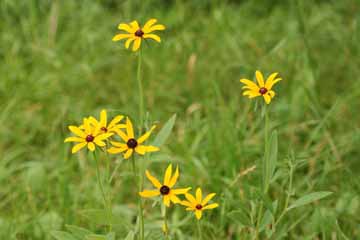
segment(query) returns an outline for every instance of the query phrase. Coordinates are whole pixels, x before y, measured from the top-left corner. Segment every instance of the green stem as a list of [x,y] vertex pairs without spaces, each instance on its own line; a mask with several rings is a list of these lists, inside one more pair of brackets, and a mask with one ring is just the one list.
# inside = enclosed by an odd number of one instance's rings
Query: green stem
[[93,154],[96,164],[96,173],[98,182],[101,192],[104,203],[105,210],[107,214],[109,228],[109,232],[113,231],[112,230],[112,218],[111,207],[112,206],[108,205],[108,200],[107,202],[106,196],[101,178],[100,173],[99,162],[96,155],[96,153],[94,150]]
[[[142,200],[140,196],[138,202],[139,220],[139,238],[140,240],[144,240],[144,222],[143,211]],[[138,191],[139,193],[142,189],[141,183],[142,181],[142,176],[141,167],[139,167],[139,181],[137,181],[137,175],[135,159],[134,153],[132,156],[132,165],[134,177],[135,183],[138,187]]]
[[144,104],[143,89],[141,75],[142,59],[142,55],[141,48],[138,53],[138,58],[137,75],[138,88],[139,94],[139,115],[140,125],[142,125],[144,120]]
[[196,220],[197,222],[198,235],[198,239],[201,240],[202,240],[202,230],[200,220]]
[[162,229],[164,233],[165,237],[165,239],[169,239],[169,230],[168,225],[168,221],[167,217],[168,219],[167,207],[163,205],[161,206],[164,207],[164,222],[163,229]]

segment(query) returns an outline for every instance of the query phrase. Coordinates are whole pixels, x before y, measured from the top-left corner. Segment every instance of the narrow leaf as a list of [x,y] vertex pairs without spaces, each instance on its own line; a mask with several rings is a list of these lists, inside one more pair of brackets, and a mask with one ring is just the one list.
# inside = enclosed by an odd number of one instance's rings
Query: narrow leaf
[[51,234],[56,240],[78,240],[70,234],[70,233],[62,231],[52,231]]
[[176,119],[176,114],[174,114],[164,125],[160,131],[157,135],[155,139],[152,144],[159,147],[164,144],[170,135],[174,126]]
[[288,207],[288,210],[305,205],[313,202],[317,200],[319,200],[328,196],[332,194],[332,192],[315,192],[304,196],[298,199]]

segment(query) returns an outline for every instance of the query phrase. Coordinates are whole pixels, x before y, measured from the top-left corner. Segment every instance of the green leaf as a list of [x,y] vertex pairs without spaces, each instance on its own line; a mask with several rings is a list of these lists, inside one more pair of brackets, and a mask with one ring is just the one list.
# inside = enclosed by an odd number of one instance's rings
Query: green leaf
[[87,210],[82,210],[81,209],[80,214],[88,219],[93,223],[98,224],[106,224],[108,221],[108,217],[107,212],[101,209],[85,209]]
[[51,234],[55,239],[60,240],[78,240],[74,237],[69,233],[62,231],[52,231]]
[[242,210],[234,210],[236,211],[232,211],[226,215],[233,220],[244,226],[251,226],[251,221],[248,215]]
[[106,235],[93,234],[86,236],[85,240],[115,240],[115,233],[113,232],[111,232]]
[[259,231],[261,232],[266,229],[265,228],[271,224],[273,220],[273,216],[271,212],[272,211],[266,210],[266,211],[260,223]]
[[130,231],[127,235],[125,239],[123,240],[134,240],[135,235],[133,231]]
[[68,231],[72,233],[72,235],[76,237],[76,238],[80,240],[84,239],[86,235],[92,234],[92,232],[88,230],[87,229],[72,225],[67,225],[65,226]]
[[278,135],[276,130],[274,130],[271,135],[269,143],[268,144],[270,145],[266,148],[269,150],[265,153],[264,160],[263,173],[265,192],[267,191],[270,184],[271,180],[274,176],[275,171],[277,162],[278,154]]
[[298,199],[293,203],[289,206],[287,210],[288,210],[305,205],[313,202],[317,200],[319,200],[328,196],[332,194],[332,192],[315,192],[304,196]]
[[176,119],[176,114],[174,114],[164,125],[160,131],[157,135],[155,139],[152,144],[159,147],[164,144],[170,135],[174,126]]

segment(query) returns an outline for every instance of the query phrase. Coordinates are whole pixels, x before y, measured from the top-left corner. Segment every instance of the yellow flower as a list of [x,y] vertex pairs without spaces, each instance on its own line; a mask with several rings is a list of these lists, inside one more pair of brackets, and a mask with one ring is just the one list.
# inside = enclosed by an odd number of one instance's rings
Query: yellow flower
[[104,108],[100,113],[100,121],[93,117],[92,116],[88,118],[91,124],[95,126],[98,126],[102,133],[116,133],[118,129],[123,128],[127,127],[126,126],[125,124],[119,124],[119,122],[125,117],[122,115],[118,115],[113,118],[108,125],[107,118],[107,112]]
[[80,127],[74,126],[69,126],[68,129],[77,136],[67,137],[64,142],[74,142],[78,143],[72,148],[72,153],[76,153],[77,152],[81,149],[86,146],[90,151],[94,151],[96,146],[103,147],[107,145],[104,142],[102,142],[114,134],[112,133],[101,133],[99,126],[95,126],[91,124],[90,123],[89,119],[85,118],[84,119],[82,129]]
[[247,79],[240,79],[240,82],[244,83],[247,86],[243,86],[242,89],[246,89],[243,93],[244,96],[248,96],[250,98],[258,97],[259,96],[263,96],[264,99],[267,105],[270,103],[272,98],[274,98],[275,94],[275,93],[272,89],[275,83],[276,83],[282,80],[281,78],[277,78],[275,77],[279,74],[277,73],[272,73],[267,79],[265,83],[264,82],[264,78],[261,72],[260,71],[256,71],[256,77],[258,85],[252,81]]
[[186,210],[195,212],[195,215],[198,220],[201,219],[203,210],[211,209],[215,208],[219,206],[217,203],[207,204],[216,194],[217,193],[212,193],[207,195],[203,200],[202,197],[202,190],[199,188],[197,188],[196,193],[196,197],[189,193],[186,193],[185,196],[187,200],[188,201],[182,201],[181,204],[187,207]]
[[142,145],[143,142],[147,140],[156,126],[154,126],[147,132],[139,138],[135,139],[134,135],[133,126],[129,118],[127,118],[126,121],[126,134],[122,131],[117,129],[116,132],[122,139],[125,143],[115,142],[117,141],[111,141],[112,146],[108,151],[109,153],[114,154],[125,152],[124,154],[124,158],[127,159],[132,155],[134,151],[139,154],[143,155],[147,152],[152,152],[159,151],[159,148],[154,146],[148,146]]
[[179,177],[179,170],[177,166],[175,173],[172,177],[172,165],[170,164],[167,168],[165,174],[163,184],[162,184],[146,170],[146,175],[147,177],[157,190],[145,190],[139,193],[141,197],[148,198],[157,196],[161,195],[163,198],[163,202],[165,206],[170,207],[170,202],[177,203],[181,203],[181,200],[176,196],[181,194],[185,194],[192,188],[187,188],[173,189],[173,188],[177,181]]
[[159,30],[164,30],[165,26],[161,24],[158,24],[154,25],[157,21],[158,20],[153,18],[153,19],[148,20],[142,28],[139,25],[137,21],[132,21],[132,22],[128,24],[122,23],[118,25],[118,29],[123,30],[127,32],[126,34],[123,33],[115,35],[112,40],[113,41],[118,41],[123,39],[127,39],[125,43],[125,47],[128,49],[131,43],[134,42],[132,50],[137,51],[140,47],[141,43],[143,39],[152,39],[158,42],[162,42],[159,36],[155,34],[150,34],[151,32]]

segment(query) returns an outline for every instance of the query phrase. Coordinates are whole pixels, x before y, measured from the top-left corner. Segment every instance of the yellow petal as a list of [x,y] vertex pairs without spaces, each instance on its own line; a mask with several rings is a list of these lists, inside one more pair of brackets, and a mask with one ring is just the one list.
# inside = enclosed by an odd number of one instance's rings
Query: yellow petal
[[105,134],[101,134],[97,136],[96,136],[94,140],[99,141],[105,140],[106,139],[112,136],[114,134],[112,133],[103,133]]
[[270,90],[271,90],[274,85],[278,82],[282,80],[281,78],[278,78],[272,81],[272,82],[267,85],[267,89]]
[[201,188],[197,188],[196,193],[196,201],[199,203],[203,202],[202,201],[202,193]]
[[102,111],[101,109],[100,116],[100,123],[101,127],[106,127],[107,125],[107,113],[105,109],[103,109]]
[[128,149],[124,155],[124,159],[128,159],[132,154],[133,153],[133,149]]
[[169,186],[170,181],[172,173],[172,164],[169,164],[166,170],[164,178],[164,185]]
[[214,204],[210,204],[202,208],[202,210],[204,210],[216,208],[220,205],[216,203],[212,203]]
[[72,149],[72,152],[73,154],[77,152],[81,149],[87,145],[87,142],[81,142],[83,143],[79,143],[75,145]]
[[186,206],[190,208],[193,208],[194,206],[191,202],[187,201],[183,200],[185,201],[181,201],[180,204],[184,206]]
[[130,34],[119,34],[115,35],[112,39],[112,41],[119,41],[126,38],[130,38],[134,35]]
[[176,183],[179,176],[179,170],[177,165],[176,170],[169,183],[168,187],[172,188]]
[[88,149],[91,151],[95,151],[95,144],[93,142],[89,142],[88,145]]
[[181,194],[185,194],[192,188],[190,187],[188,188],[173,189],[171,189],[171,191],[172,193],[177,195]]
[[186,199],[194,205],[198,204],[196,200],[192,194],[188,193],[186,193],[185,196]]
[[249,91],[245,91],[243,94],[243,96],[248,96],[249,98],[253,98],[259,96],[260,96],[262,95],[258,92],[256,92],[251,90],[247,90]]
[[127,40],[125,43],[126,50],[127,49],[131,46],[130,45],[132,42],[133,41],[137,38],[136,37],[132,37],[128,39]]
[[135,20],[136,21],[132,21],[130,24],[131,27],[134,31],[135,32],[140,29],[140,27],[137,21]]
[[123,23],[121,23],[118,25],[118,29],[121,30],[123,30],[129,33],[135,33],[137,29],[131,27],[127,24]]
[[114,141],[109,142],[114,146],[116,147],[123,148],[128,148],[127,144]]
[[154,25],[157,21],[157,19],[153,18],[151,19],[150,19],[147,21],[142,29],[144,33],[147,33],[149,31],[150,27]]
[[265,83],[265,88],[269,89],[269,86],[273,81],[278,74],[277,72],[273,73],[267,78],[267,79]]
[[126,123],[126,127],[128,139],[134,138],[134,134],[133,127],[132,123],[128,117],[127,116]]
[[118,115],[112,119],[108,126],[109,130],[110,129],[116,126],[124,117],[123,115]]
[[106,145],[103,141],[99,140],[94,140],[94,143],[99,146],[102,147],[106,146]]
[[156,178],[152,176],[148,170],[146,170],[146,176],[149,180],[156,188],[160,189],[162,185],[161,184]]
[[170,200],[175,204],[177,204],[181,202],[181,200],[174,194],[170,194]]
[[262,74],[258,69],[256,72],[256,78],[258,83],[260,87],[264,87],[265,86],[264,83],[264,79]]
[[159,30],[165,30],[165,26],[161,24],[159,24],[152,26],[149,30],[149,31],[145,33],[147,33]]
[[115,154],[123,152],[127,150],[127,148],[122,148],[112,147],[107,150],[107,151],[112,154]]
[[145,190],[141,192],[139,192],[139,194],[140,196],[146,198],[158,196],[160,195],[160,192],[157,190]]
[[201,205],[204,206],[216,195],[216,193],[212,193],[210,194],[209,194],[202,200]]
[[76,137],[69,137],[65,139],[64,142],[83,142],[86,140],[84,138]]
[[275,95],[275,92],[272,90],[271,89],[268,93],[272,99]]
[[202,211],[200,210],[196,210],[195,213],[196,218],[199,220],[201,219],[202,215]]
[[147,140],[151,134],[152,132],[156,127],[155,125],[151,127],[151,129],[141,136],[141,137],[136,141],[140,144]]
[[70,126],[68,127],[71,132],[78,136],[82,138],[86,138],[87,134],[86,136],[86,133],[77,127],[75,126]]
[[135,150],[138,154],[143,155],[146,153],[146,146],[140,145],[138,145],[135,149]]
[[[123,130],[118,129],[114,129],[114,130],[120,137],[121,138],[126,142],[131,138],[122,131]],[[126,126],[127,128],[127,125]]]
[[91,116],[88,118],[88,120],[90,125],[93,125],[95,127],[99,125],[99,123],[97,119]]
[[136,38],[133,45],[132,51],[136,51],[140,48],[141,42],[141,38]]
[[145,146],[141,145],[146,148],[146,152],[155,152],[161,150],[157,147],[153,146]]
[[259,88],[254,82],[247,79],[240,79],[240,83],[241,82],[245,84],[252,89],[257,90],[258,92]]
[[144,34],[143,37],[145,39],[152,39],[160,43],[161,42],[161,38],[158,36],[154,34]]
[[270,95],[266,94],[264,94],[263,97],[267,105],[268,104],[271,102],[271,98]]
[[163,198],[163,202],[165,206],[170,207],[170,199],[169,195],[165,195]]

